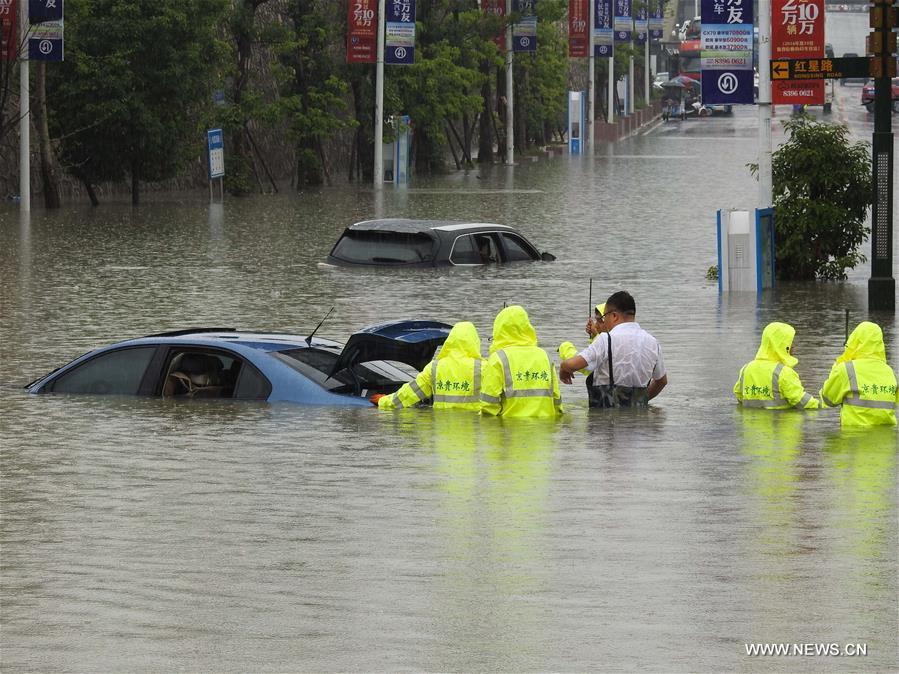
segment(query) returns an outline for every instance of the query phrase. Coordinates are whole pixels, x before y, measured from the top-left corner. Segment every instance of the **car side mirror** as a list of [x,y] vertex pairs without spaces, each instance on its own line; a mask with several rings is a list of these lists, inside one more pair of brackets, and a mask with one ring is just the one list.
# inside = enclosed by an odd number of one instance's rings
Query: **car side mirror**
[[547,252],[542,252],[540,257],[542,261],[546,261],[548,262],[557,260],[555,256]]

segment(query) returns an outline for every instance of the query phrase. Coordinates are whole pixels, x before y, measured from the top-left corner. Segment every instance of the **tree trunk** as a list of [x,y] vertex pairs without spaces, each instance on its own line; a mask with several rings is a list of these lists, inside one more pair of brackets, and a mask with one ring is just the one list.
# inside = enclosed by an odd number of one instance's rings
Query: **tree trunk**
[[461,165],[457,154],[451,138],[449,127],[447,123],[445,123],[445,132],[448,145],[452,154],[455,165],[457,170],[461,170]]
[[[483,101],[483,108],[479,118],[479,140],[478,163],[492,163],[494,155],[493,150],[493,136],[491,127],[493,116],[493,102],[492,89],[488,79],[486,77],[481,89],[481,93]],[[486,69],[486,74],[489,74],[489,63],[485,62],[485,65],[481,67],[483,73]]]
[[37,85],[36,126],[38,131],[42,181],[45,207],[49,209],[56,209],[60,207],[59,181],[55,167],[56,162],[49,135],[46,93],[46,61],[39,61],[37,71]]
[[83,184],[91,205],[95,207],[99,205],[99,200],[94,189],[93,185],[88,178],[79,171],[76,174]]

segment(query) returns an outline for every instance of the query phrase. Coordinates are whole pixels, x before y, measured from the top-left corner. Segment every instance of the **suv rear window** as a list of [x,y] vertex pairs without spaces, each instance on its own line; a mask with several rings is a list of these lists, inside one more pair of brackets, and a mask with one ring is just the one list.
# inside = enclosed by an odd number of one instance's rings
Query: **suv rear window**
[[411,264],[431,261],[433,254],[433,240],[428,234],[369,230],[347,230],[333,249],[331,255],[343,261],[366,264]]

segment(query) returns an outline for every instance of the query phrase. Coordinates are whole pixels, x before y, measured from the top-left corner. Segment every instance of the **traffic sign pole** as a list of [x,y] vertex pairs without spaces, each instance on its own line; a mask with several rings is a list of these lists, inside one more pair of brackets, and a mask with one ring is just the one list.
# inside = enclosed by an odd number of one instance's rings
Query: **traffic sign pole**
[[758,149],[759,204],[759,208],[768,208],[773,206],[772,170],[771,98],[771,81],[769,69],[771,58],[771,0],[758,0],[759,46],[759,85],[758,98],[759,124]]
[[30,102],[29,85],[28,32],[30,27],[28,5],[24,2],[19,5],[19,16],[21,33],[19,59],[20,85],[20,119],[19,123],[20,137],[20,159],[19,163],[20,175],[20,211],[26,212],[31,210],[30,162]]

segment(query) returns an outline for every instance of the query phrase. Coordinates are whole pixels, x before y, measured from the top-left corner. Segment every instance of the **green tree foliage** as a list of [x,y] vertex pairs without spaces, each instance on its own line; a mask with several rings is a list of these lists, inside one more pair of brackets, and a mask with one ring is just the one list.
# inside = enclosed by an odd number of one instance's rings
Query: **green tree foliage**
[[157,0],[148,3],[129,0],[72,0],[66,4],[67,59],[52,71],[50,85],[55,135],[61,139],[62,160],[87,183],[131,177],[133,203],[138,203],[139,181],[168,179],[177,175],[189,160],[198,156],[202,138],[198,123],[199,114],[209,105],[212,87],[212,65],[220,61],[224,50],[216,35],[216,27],[226,8],[227,0]]
[[[863,142],[851,143],[847,127],[820,123],[804,114],[783,123],[790,138],[772,155],[772,173],[777,241],[777,277],[790,280],[841,279],[846,277],[847,270],[866,260],[859,249],[870,231],[865,222],[868,209],[872,202],[872,176],[868,144]],[[750,164],[753,174],[757,174],[758,164]]]

